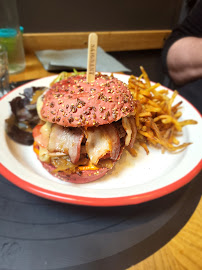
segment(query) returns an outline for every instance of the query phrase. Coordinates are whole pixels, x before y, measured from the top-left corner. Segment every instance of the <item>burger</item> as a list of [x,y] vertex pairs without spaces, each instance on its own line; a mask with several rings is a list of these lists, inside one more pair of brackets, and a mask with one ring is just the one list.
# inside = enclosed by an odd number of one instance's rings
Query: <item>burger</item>
[[37,105],[38,114],[41,120],[39,124],[33,129],[34,145],[34,150],[39,160],[47,171],[54,176],[62,180],[74,183],[86,183],[97,180],[106,174],[110,170],[120,158],[124,148],[127,147],[132,148],[134,144],[136,135],[136,129],[134,113],[135,111],[135,103],[131,94],[126,84],[116,78],[112,75],[105,75],[97,73],[93,82],[87,82],[86,75],[78,75],[69,77],[53,84],[43,95],[38,98]]

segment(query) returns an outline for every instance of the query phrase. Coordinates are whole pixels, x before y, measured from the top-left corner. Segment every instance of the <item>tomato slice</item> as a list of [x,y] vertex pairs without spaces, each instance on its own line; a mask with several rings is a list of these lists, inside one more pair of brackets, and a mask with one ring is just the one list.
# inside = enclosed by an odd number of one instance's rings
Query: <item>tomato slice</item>
[[40,130],[42,126],[43,125],[36,125],[33,129],[32,133],[34,138],[40,135],[41,134]]

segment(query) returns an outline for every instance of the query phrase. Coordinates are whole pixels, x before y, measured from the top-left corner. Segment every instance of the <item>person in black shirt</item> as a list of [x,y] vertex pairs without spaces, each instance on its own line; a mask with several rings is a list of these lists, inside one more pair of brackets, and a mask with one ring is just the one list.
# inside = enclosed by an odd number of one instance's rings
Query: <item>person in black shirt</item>
[[183,22],[175,28],[172,32],[170,36],[165,43],[162,52],[162,57],[163,69],[165,73],[169,76],[171,80],[174,84],[173,87],[177,88],[181,94],[190,101],[202,112],[202,99],[202,0],[200,0],[195,4],[193,8]]

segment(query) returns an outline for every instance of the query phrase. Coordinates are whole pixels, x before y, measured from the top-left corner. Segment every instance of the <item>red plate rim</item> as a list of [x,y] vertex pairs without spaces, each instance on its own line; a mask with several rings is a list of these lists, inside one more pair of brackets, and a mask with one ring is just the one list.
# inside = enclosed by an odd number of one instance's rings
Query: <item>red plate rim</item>
[[191,181],[202,169],[202,159],[189,173],[178,180],[171,184],[156,190],[145,193],[128,196],[120,197],[107,198],[85,197],[74,195],[66,194],[55,192],[45,189],[39,187],[29,183],[15,175],[0,163],[0,170],[1,174],[11,182],[22,189],[38,196],[48,199],[64,203],[68,203],[80,205],[93,206],[104,206],[102,207],[118,206],[131,205],[138,204],[156,199],[168,194],[182,187]]

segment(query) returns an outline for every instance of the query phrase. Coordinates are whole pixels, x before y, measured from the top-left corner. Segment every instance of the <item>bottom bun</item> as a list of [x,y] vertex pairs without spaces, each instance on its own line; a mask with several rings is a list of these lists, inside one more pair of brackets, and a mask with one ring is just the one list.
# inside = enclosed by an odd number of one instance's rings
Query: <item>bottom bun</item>
[[101,168],[97,170],[90,170],[80,171],[79,175],[78,173],[67,174],[67,173],[62,171],[54,172],[54,166],[50,164],[43,162],[40,161],[45,169],[51,174],[56,177],[64,181],[78,184],[82,184],[91,182],[96,180],[104,176],[110,169],[106,168]]

